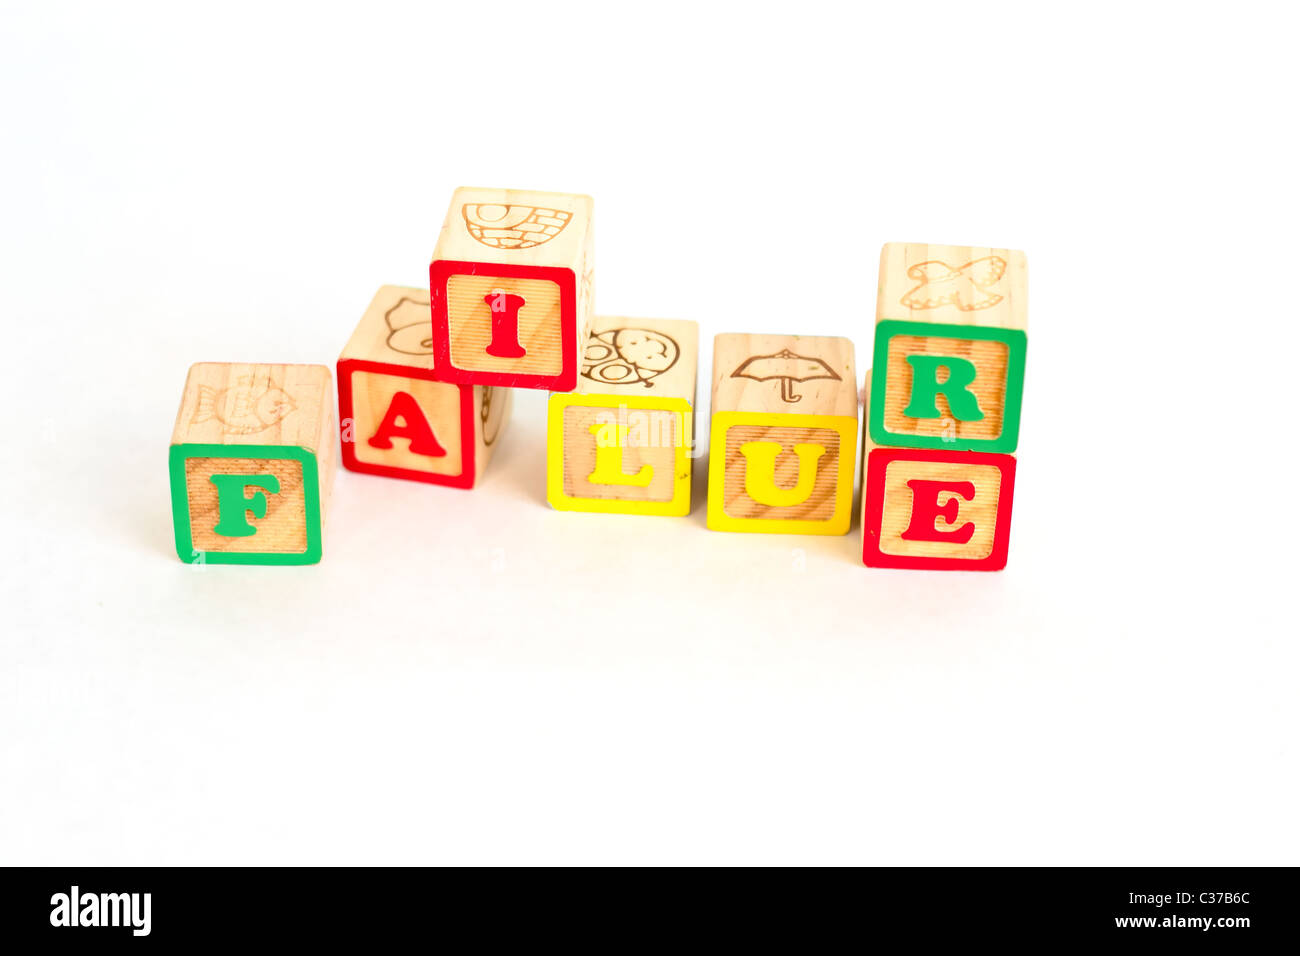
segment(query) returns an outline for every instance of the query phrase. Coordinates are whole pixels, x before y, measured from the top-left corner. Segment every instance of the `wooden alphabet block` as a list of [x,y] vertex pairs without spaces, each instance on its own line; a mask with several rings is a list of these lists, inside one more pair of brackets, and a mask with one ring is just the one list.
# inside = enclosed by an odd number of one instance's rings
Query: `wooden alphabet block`
[[863,561],[868,567],[943,570],[1002,570],[1007,562],[1016,467],[1015,456],[1000,453],[877,447],[868,438],[865,444],[862,486]]
[[430,265],[434,367],[441,382],[569,391],[575,388],[591,313],[593,264],[592,198],[584,195],[464,187],[455,191]]
[[394,286],[380,287],[337,362],[342,455],[344,466],[355,471],[470,489],[478,482],[510,416],[511,396],[510,389],[442,382],[433,368],[430,333],[430,295],[423,289]]
[[176,547],[180,559],[188,563],[293,565],[317,563],[321,558],[324,520],[335,468],[333,392],[329,369],[323,366],[198,363],[189,371],[170,447],[169,464]]
[[576,392],[551,394],[548,407],[548,501],[559,510],[683,516],[691,507],[692,444],[699,329],[692,321],[597,317],[593,323]]
[[716,530],[811,534],[845,534],[850,526],[856,458],[857,400],[853,346],[848,339],[829,337],[725,334],[715,337],[707,526]]
[[1014,250],[888,242],[882,250],[873,362],[872,401],[867,410],[867,432],[876,444],[902,447],[1011,453],[1017,448],[1026,350],[1027,275],[1025,254]]

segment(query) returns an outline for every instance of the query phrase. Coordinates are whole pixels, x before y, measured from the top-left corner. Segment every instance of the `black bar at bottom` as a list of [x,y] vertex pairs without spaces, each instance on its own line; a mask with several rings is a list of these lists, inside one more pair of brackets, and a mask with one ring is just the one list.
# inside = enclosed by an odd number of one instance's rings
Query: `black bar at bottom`
[[1288,941],[1296,936],[1293,869],[838,869],[809,880],[806,874],[708,876],[700,880],[675,872],[606,875],[592,888],[581,871],[562,877],[531,872],[488,880],[481,872],[454,873],[424,869],[214,869],[210,868],[68,869],[4,869],[5,892],[0,897],[0,940],[48,944],[75,940],[89,946],[265,942],[379,945],[417,940],[448,943],[468,932],[472,942],[593,943],[616,950],[628,945],[732,942],[752,937],[804,947],[835,941],[866,942],[901,938],[916,941],[1056,942],[1210,943],[1230,948]]

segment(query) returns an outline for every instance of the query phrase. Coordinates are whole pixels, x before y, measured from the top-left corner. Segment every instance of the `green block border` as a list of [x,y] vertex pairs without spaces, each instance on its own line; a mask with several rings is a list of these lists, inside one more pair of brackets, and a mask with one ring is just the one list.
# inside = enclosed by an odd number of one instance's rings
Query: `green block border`
[[[1017,449],[1028,335],[1023,330],[885,319],[877,323],[874,346],[868,429],[872,441],[878,445],[922,449],[1011,453]],[[1002,432],[997,438],[945,440],[941,437],[895,433],[886,429],[883,421],[889,342],[898,335],[1001,341],[1009,348]]]
[[[319,563],[322,556],[321,516],[319,470],[315,453],[301,446],[281,445],[245,445],[185,443],[171,445],[169,455],[169,468],[175,539],[178,556],[184,563],[280,565],[302,565]],[[207,551],[196,554],[193,545],[185,475],[185,461],[193,457],[294,459],[301,462],[304,492],[307,546],[305,552],[229,552]]]

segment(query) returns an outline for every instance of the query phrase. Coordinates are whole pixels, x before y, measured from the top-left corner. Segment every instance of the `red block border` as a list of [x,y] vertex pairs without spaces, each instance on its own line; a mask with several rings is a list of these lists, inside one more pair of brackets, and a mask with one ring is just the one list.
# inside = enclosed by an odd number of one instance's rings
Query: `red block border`
[[353,471],[466,489],[473,488],[476,469],[476,435],[473,418],[474,400],[472,385],[458,384],[460,400],[461,448],[462,470],[460,474],[438,474],[417,470],[364,462],[356,458],[354,442],[343,441],[345,422],[354,418],[353,403],[352,372],[367,371],[399,377],[437,382],[442,381],[434,371],[407,366],[353,359],[340,359],[337,364],[340,439],[344,466]]
[[[492,264],[453,260],[435,260],[430,265],[433,359],[437,380],[450,383],[541,389],[564,392],[572,391],[576,387],[578,372],[576,304],[576,277],[573,270],[562,267]],[[559,285],[561,294],[561,333],[562,367],[558,375],[546,375],[459,369],[452,365],[450,353],[450,336],[446,290],[448,278],[453,275],[481,275],[505,278],[530,278],[554,281]]]
[[[1016,466],[1016,458],[1010,454],[894,448],[874,448],[869,453],[864,481],[867,487],[863,511],[863,562],[868,567],[928,570],[976,570],[993,571],[1005,568],[1007,560]],[[879,548],[884,499],[885,473],[888,465],[895,461],[918,461],[993,466],[1000,470],[1001,476],[992,552],[983,559],[938,558],[887,554]]]

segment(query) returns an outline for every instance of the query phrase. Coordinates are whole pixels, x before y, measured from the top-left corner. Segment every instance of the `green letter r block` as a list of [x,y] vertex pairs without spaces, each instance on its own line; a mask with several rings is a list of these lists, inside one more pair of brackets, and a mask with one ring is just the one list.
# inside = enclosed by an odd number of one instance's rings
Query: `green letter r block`
[[[868,433],[875,445],[940,450],[1013,453],[1017,448],[1027,339],[1022,330],[885,319],[877,323],[874,346],[870,402],[867,412]],[[885,405],[888,384],[890,343],[897,336],[1004,342],[1008,352],[1001,433],[992,438],[950,437],[891,431],[885,425]],[[913,386],[904,415],[920,420],[936,418],[940,415],[934,399],[943,394],[955,419],[959,421],[981,421],[985,415],[969,388],[975,376],[975,366],[966,359],[935,356],[906,356],[906,362],[913,374]],[[946,370],[946,378],[939,380],[940,370]]]

